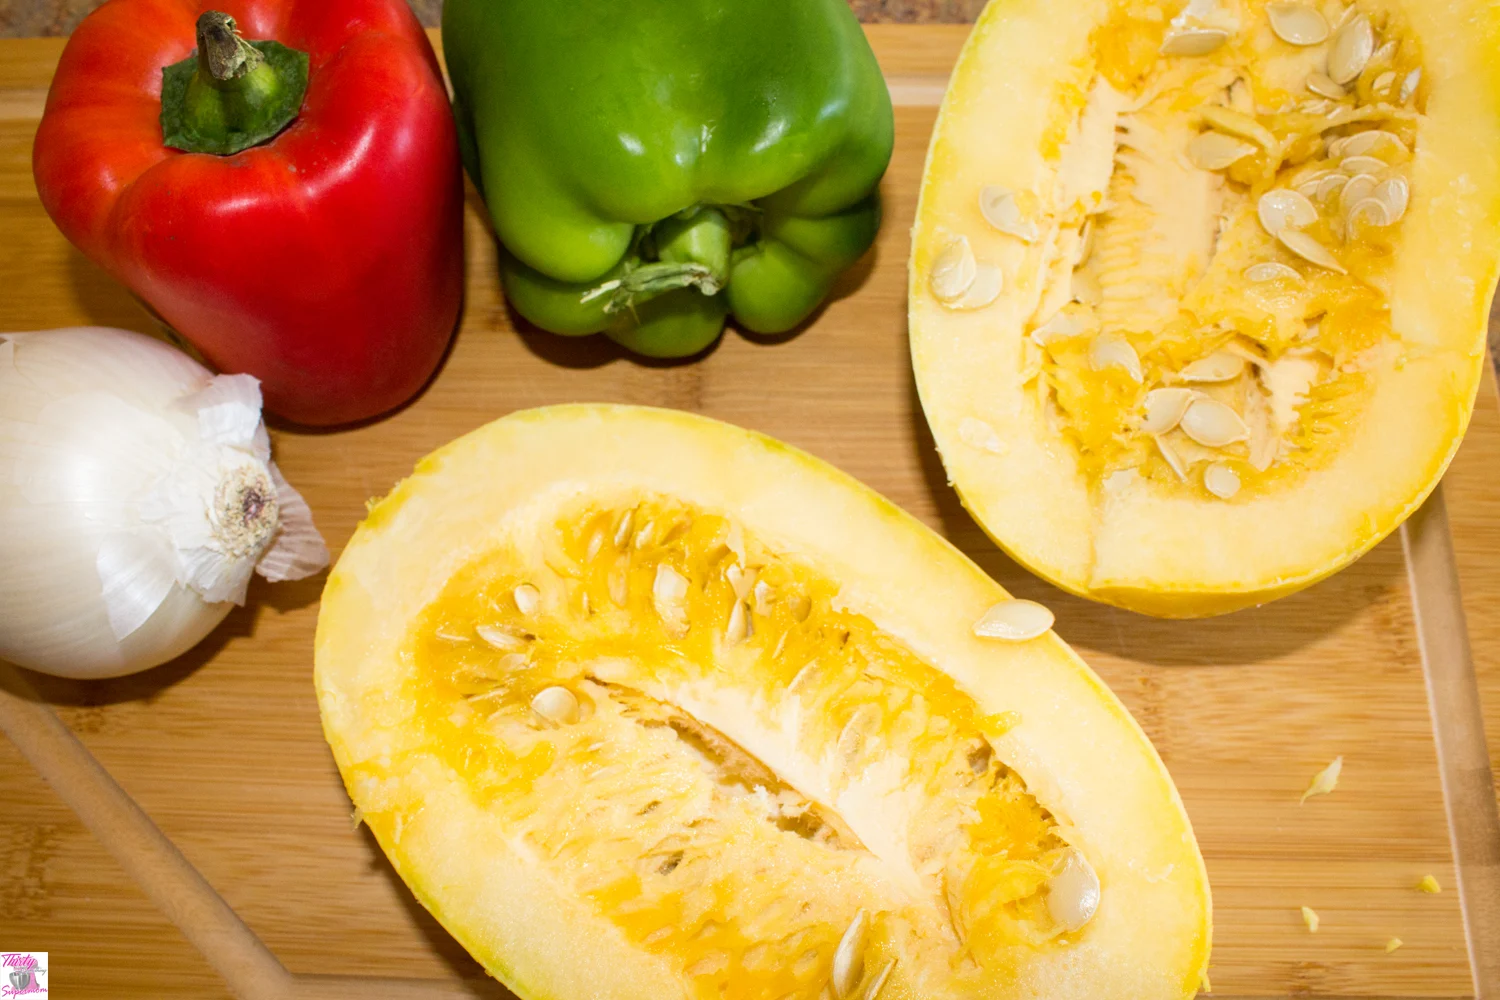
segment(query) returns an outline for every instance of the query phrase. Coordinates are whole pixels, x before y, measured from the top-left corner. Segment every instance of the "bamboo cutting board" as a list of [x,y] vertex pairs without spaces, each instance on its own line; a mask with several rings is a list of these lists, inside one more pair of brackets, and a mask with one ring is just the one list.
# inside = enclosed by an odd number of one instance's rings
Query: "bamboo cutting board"
[[[913,391],[905,333],[905,260],[923,158],[943,85],[966,28],[870,28],[897,101],[897,153],[884,185],[888,218],[875,252],[844,279],[837,299],[798,337],[757,343],[732,333],[706,359],[686,365],[634,361],[602,339],[568,340],[517,328],[499,294],[493,245],[476,202],[470,204],[468,305],[457,343],[440,376],[416,404],[375,425],[337,434],[275,434],[280,467],[305,495],[334,551],[348,539],[369,498],[385,493],[427,451],[510,410],[570,400],[622,401],[692,409],[770,433],[835,463],[941,531],[1013,592],[1054,608],[1058,628],[1129,705],[1173,773],[1197,829],[1215,892],[1216,944],[1211,972],[1215,996],[1500,997],[1500,841],[1482,731],[1461,709],[1474,709],[1458,592],[1444,582],[1459,574],[1490,732],[1500,733],[1500,627],[1488,612],[1500,599],[1500,416],[1489,381],[1441,502],[1333,580],[1268,607],[1203,622],[1161,622],[1068,597],[1019,570],[984,537],[948,487]],[[142,676],[92,685],[30,678],[44,699],[290,971],[455,981],[454,996],[506,996],[410,896],[365,830],[358,829],[321,735],[311,680],[312,639],[321,580],[251,588],[250,602],[190,655]],[[8,742],[0,742],[0,950],[47,950],[60,997],[228,997],[220,979]],[[60,41],[0,41],[0,331],[92,323],[151,330],[150,320],[128,295],[69,247],[41,212],[30,177],[30,144]],[[1345,775],[1336,794],[1297,804],[1312,775],[1340,754]],[[1321,930],[1311,935],[1298,912],[1306,904],[1322,916]],[[1432,896],[1414,888],[1429,873],[1446,889]],[[1465,909],[1476,937],[1474,962],[1466,948]],[[1434,728],[1423,655],[1433,671]]]

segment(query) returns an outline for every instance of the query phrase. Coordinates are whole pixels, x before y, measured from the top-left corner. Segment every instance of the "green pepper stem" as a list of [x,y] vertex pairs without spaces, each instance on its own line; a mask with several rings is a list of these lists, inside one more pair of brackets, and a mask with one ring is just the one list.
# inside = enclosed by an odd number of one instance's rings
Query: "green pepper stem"
[[718,294],[727,283],[732,247],[732,229],[724,212],[712,207],[695,207],[652,225],[649,235],[659,260],[646,263],[628,263],[622,274],[584,293],[580,301],[584,303],[606,296],[605,313],[612,315],[629,309],[667,291],[694,286],[707,297]]
[[184,151],[228,155],[271,140],[296,118],[307,88],[309,55],[270,40],[248,42],[239,35],[234,18],[220,11],[206,11],[196,22],[196,54],[162,69],[161,123],[164,145]]

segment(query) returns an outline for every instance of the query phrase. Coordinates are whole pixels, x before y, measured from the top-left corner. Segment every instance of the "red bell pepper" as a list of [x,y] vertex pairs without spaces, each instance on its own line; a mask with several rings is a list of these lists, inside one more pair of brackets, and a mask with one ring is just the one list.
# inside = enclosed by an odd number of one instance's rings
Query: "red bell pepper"
[[455,325],[462,295],[462,185],[455,128],[435,54],[404,0],[223,0],[214,16],[205,0],[109,0],[80,24],[61,57],[34,145],[34,174],[43,205],[69,240],[122,281],[220,370],[258,376],[268,409],[298,424],[329,425],[364,419],[400,405],[419,390],[439,364]]

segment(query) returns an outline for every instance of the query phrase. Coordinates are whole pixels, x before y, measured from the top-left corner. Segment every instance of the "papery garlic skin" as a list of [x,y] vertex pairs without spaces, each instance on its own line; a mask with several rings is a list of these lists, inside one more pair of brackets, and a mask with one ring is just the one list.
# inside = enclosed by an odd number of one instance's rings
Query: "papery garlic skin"
[[137,671],[179,656],[206,636],[243,597],[256,563],[272,580],[307,576],[327,565],[327,554],[306,505],[271,463],[257,383],[248,376],[216,376],[171,346],[143,335],[102,328],[79,328],[0,336],[0,657],[33,669],[71,677],[109,677]]

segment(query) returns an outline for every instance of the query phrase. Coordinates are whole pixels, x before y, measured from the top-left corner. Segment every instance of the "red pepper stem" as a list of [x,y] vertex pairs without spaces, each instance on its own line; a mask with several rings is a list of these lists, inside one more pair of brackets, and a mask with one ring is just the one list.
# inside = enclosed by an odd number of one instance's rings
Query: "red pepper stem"
[[230,155],[272,139],[296,118],[306,92],[310,62],[308,54],[269,40],[247,41],[239,36],[235,19],[225,13],[207,10],[196,21],[197,53],[162,69],[161,121],[164,145],[188,152]]
[[216,80],[221,82],[242,77],[264,61],[264,57],[239,35],[235,18],[222,12],[210,10],[203,13],[196,22],[198,56],[201,68]]

